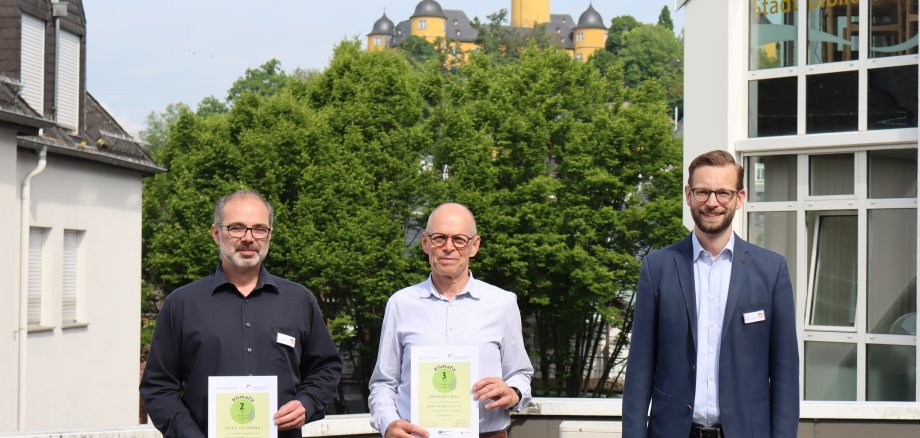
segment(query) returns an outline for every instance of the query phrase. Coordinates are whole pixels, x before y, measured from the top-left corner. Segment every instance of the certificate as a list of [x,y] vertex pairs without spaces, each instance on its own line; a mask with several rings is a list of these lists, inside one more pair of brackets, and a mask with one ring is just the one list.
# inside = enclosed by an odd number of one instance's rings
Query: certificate
[[465,437],[479,437],[479,403],[473,397],[472,386],[478,376],[478,347],[411,347],[411,422],[428,430],[430,436],[442,438]]
[[208,438],[277,438],[277,429],[272,416],[277,410],[277,376],[209,376],[208,381]]

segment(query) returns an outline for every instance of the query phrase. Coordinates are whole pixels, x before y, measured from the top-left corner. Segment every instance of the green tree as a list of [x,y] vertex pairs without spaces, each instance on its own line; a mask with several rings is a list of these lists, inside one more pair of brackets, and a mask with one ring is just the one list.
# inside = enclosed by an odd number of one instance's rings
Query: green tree
[[438,52],[434,45],[423,38],[414,35],[410,35],[400,42],[399,47],[400,49],[410,61],[415,64],[422,64],[430,60],[438,58]]
[[607,40],[605,46],[606,50],[614,54],[618,54],[623,45],[623,35],[633,29],[642,25],[640,22],[633,17],[628,15],[614,17],[611,21],[611,25],[608,30]]
[[642,25],[622,34],[622,46],[616,55],[623,65],[625,79],[628,86],[635,87],[647,80],[654,79],[664,86],[670,108],[682,106],[683,92],[683,45],[680,39],[670,30],[662,26]]
[[[592,65],[573,61],[566,52],[542,50],[533,46],[523,51],[519,63],[501,63],[488,56],[474,56],[451,81],[444,105],[437,106],[429,120],[434,137],[435,168],[448,168],[443,199],[467,203],[476,214],[484,244],[473,267],[478,276],[518,294],[540,376],[536,389],[540,394],[575,396],[609,392],[610,388],[586,386],[596,356],[610,363],[616,359],[598,350],[609,327],[624,324],[628,313],[630,292],[637,281],[639,257],[652,247],[660,246],[685,232],[680,222],[679,146],[671,134],[662,93],[652,83],[636,91],[623,90],[622,82],[611,83]],[[644,199],[666,198],[670,217],[650,217]]]
[[495,13],[488,15],[486,22],[481,22],[478,17],[474,18],[470,25],[478,31],[476,42],[481,52],[493,56],[498,61],[513,61],[519,58],[523,50],[532,44],[542,48],[555,47],[546,31],[545,25],[541,24],[535,26],[531,29],[510,27],[503,24],[507,17],[507,10],[502,9]]
[[658,19],[658,25],[669,30],[673,32],[674,28],[674,24],[670,14],[670,9],[666,6],[663,6]]
[[288,76],[281,68],[281,63],[276,59],[271,59],[256,69],[247,69],[243,77],[234,82],[228,92],[227,103],[233,103],[246,93],[252,93],[264,96],[268,96],[276,94],[284,87],[288,80]]

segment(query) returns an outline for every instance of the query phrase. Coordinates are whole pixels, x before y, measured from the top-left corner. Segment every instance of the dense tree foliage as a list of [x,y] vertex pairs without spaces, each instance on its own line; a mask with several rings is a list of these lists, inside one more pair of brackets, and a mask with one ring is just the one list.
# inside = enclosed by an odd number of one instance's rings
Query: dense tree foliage
[[681,236],[680,142],[672,136],[664,89],[655,80],[629,85],[622,65],[601,56],[588,63],[573,61],[568,53],[530,41],[510,60],[498,50],[473,53],[468,62],[446,68],[443,59],[398,51],[364,52],[355,40],[339,44],[329,65],[323,72],[286,75],[270,62],[245,74],[233,87],[226,105],[214,99],[203,101],[196,112],[181,104],[149,118],[146,136],[156,160],[170,170],[146,181],[144,203],[144,279],[153,290],[164,294],[215,269],[218,253],[209,235],[213,204],[219,196],[244,187],[264,193],[276,209],[271,253],[265,265],[274,273],[307,285],[317,297],[351,373],[364,389],[374,363],[384,305],[394,291],[424,279],[429,268],[416,243],[430,209],[442,201],[464,202],[476,213],[484,245],[472,268],[477,277],[517,293],[525,321],[525,336],[538,373],[536,394],[573,396],[610,393],[613,381],[588,382],[587,375],[610,373],[626,340],[606,342],[610,327],[628,328],[631,296],[643,254]]
[[635,87],[651,78],[657,81],[664,87],[669,109],[682,108],[683,100],[683,42],[674,32],[669,9],[664,5],[657,25],[641,23],[631,16],[619,16],[612,19],[606,44],[607,51],[613,55],[612,61],[622,66],[627,86]]

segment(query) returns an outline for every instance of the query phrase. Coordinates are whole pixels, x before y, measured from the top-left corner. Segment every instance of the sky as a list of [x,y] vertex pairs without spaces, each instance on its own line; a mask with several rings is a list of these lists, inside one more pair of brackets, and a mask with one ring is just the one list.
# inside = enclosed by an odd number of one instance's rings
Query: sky
[[[297,68],[323,70],[326,66],[336,45],[344,39],[359,38],[366,47],[366,35],[384,12],[396,23],[409,18],[420,0],[160,0],[156,1],[110,0],[83,0],[87,29],[86,45],[88,90],[131,134],[143,129],[148,113],[162,111],[171,103],[183,102],[194,108],[204,97],[213,96],[223,100],[233,82],[245,73],[246,68],[256,68],[272,58],[278,59],[283,69],[290,72]],[[576,22],[591,2],[607,24],[614,16],[631,15],[642,22],[655,23],[663,6],[668,5],[678,33],[683,26],[683,11],[673,11],[673,0],[551,0],[551,14],[570,14]],[[438,0],[444,9],[462,9],[471,20],[476,16],[485,22],[486,16],[502,9],[510,9],[511,0]]]

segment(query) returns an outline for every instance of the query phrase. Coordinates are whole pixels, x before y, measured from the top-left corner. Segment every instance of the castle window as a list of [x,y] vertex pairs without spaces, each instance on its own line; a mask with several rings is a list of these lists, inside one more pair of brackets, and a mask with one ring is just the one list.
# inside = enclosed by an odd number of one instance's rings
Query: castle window
[[576,35],[576,41],[581,42],[585,41],[584,40],[584,33],[582,32],[577,32]]
[[419,19],[421,20],[418,20],[418,28],[419,30],[423,30],[427,29],[427,20],[423,19]]
[[380,46],[382,45],[382,41],[381,37],[374,37],[374,45],[379,47]]

